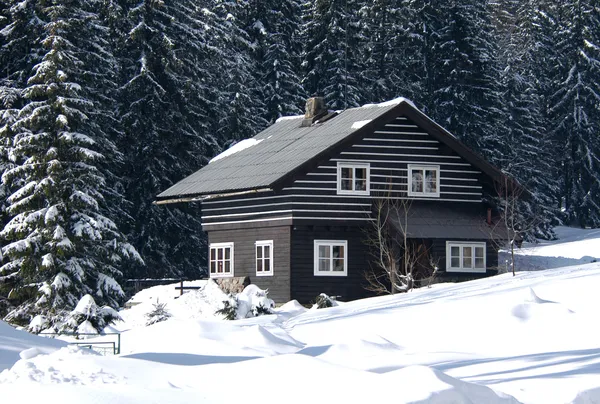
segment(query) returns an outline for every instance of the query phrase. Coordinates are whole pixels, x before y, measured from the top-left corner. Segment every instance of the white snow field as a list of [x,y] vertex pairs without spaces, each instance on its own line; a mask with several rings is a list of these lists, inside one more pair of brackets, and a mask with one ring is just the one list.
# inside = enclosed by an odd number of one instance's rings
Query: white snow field
[[[195,283],[205,288],[176,299],[175,285],[149,288],[131,300],[139,305],[121,312],[125,321],[114,326],[123,331],[121,356],[99,356],[83,348],[61,347],[62,342],[42,339],[0,324],[0,371],[0,402],[51,403],[234,403],[384,402],[405,403],[600,403],[600,262],[543,270],[509,274],[458,284],[439,284],[405,294],[360,300],[321,310],[307,310],[295,302],[287,302],[273,315],[235,321],[223,321],[213,314],[223,293],[204,282]],[[570,260],[600,255],[599,233],[561,228],[558,235],[568,235],[562,240],[526,248],[520,256],[524,262],[554,255]],[[166,304],[173,318],[145,328],[144,315],[158,299]],[[54,349],[58,351],[27,351],[19,357],[15,352],[35,346]]]

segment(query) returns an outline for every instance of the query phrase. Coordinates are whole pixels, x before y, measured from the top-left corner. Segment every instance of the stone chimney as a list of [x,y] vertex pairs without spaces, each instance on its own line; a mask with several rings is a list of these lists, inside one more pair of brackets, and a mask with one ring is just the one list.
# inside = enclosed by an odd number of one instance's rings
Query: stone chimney
[[305,115],[303,120],[301,124],[302,127],[306,127],[311,126],[314,122],[327,115],[328,111],[323,97],[311,97],[306,102],[305,111]]

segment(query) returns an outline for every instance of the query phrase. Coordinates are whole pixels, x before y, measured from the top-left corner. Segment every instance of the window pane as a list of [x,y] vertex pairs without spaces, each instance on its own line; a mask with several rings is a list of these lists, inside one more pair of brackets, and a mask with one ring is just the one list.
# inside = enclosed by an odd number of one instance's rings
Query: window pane
[[338,246],[333,246],[333,253],[332,257],[335,258],[344,258],[344,246],[340,245],[336,245]]
[[223,273],[223,261],[218,261],[217,264],[217,273]]
[[350,179],[342,179],[341,184],[341,190],[352,190],[352,180]]
[[358,191],[366,191],[367,187],[367,183],[366,180],[358,179],[356,179],[355,182],[355,190]]
[[476,257],[475,260],[475,268],[484,268],[484,259],[482,258]]
[[319,266],[318,270],[321,271],[329,271],[330,269],[330,259],[319,259]]
[[456,246],[452,246],[451,249],[451,257],[455,257],[459,258],[460,256],[460,247]]
[[464,248],[463,246],[463,268],[472,268],[473,266],[472,262],[473,252],[473,248],[469,246],[465,246]]
[[231,249],[230,247],[226,247],[224,248],[225,252],[225,259],[231,259]]
[[344,271],[344,260],[342,259],[333,259],[333,271],[342,272]]
[[482,247],[475,247],[475,257],[479,258],[483,258],[484,254],[484,248]]
[[352,168],[348,167],[342,167],[341,170],[341,178],[344,179],[352,179]]
[[210,273],[213,273],[213,275],[216,271],[216,265],[215,261],[211,261],[210,266]]
[[451,267],[454,268],[459,268],[460,266],[460,258],[458,257],[452,257],[451,260]]
[[425,192],[430,193],[436,193],[437,191],[437,172],[434,170],[426,170]]
[[263,247],[261,246],[257,246],[256,249],[256,255],[257,259],[263,258],[262,257]]
[[223,259],[223,248],[218,248],[217,251],[218,259],[221,260]]
[[216,252],[215,248],[211,248],[210,251],[210,259],[214,261],[216,256]]
[[266,258],[270,258],[271,254],[270,250],[270,246],[269,245],[265,245],[267,246],[264,246],[264,257]]
[[367,172],[366,168],[355,168],[355,175],[356,179],[361,179],[366,180],[367,176]]
[[412,182],[411,186],[412,192],[423,192],[423,179],[422,170],[413,170],[412,173]]
[[231,262],[229,261],[225,261],[225,273],[230,273],[231,271]]
[[326,245],[320,245],[319,248],[319,253],[318,257],[321,258],[325,258],[329,259],[331,255],[330,254],[330,246]]
[[271,270],[270,259],[266,258],[264,261],[264,271],[266,272],[270,272]]
[[472,249],[472,247],[468,246],[464,246],[463,249],[463,256],[471,258],[473,254]]
[[261,259],[257,259],[256,266],[257,273],[258,272],[262,272],[263,270],[263,260]]

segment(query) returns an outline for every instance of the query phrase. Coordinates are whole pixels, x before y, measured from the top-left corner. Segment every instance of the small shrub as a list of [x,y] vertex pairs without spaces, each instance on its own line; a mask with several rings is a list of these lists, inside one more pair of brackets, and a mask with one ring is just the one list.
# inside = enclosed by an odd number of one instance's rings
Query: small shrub
[[160,303],[157,298],[156,304],[153,304],[153,309],[149,313],[145,314],[146,320],[146,326],[149,326],[153,324],[165,321],[171,317],[171,315],[166,309],[166,303]]
[[326,294],[325,293],[321,293],[321,294],[317,296],[315,300],[315,305],[314,303],[313,308],[317,309],[321,309],[326,308],[338,306],[338,303],[333,299]]
[[240,319],[254,317],[267,314],[272,314],[272,310],[275,306],[274,300],[267,298],[268,290],[263,290],[252,284],[245,287],[241,293],[235,295],[230,294],[227,300],[223,301],[223,307],[215,312],[218,314],[223,315],[225,319],[230,320]]

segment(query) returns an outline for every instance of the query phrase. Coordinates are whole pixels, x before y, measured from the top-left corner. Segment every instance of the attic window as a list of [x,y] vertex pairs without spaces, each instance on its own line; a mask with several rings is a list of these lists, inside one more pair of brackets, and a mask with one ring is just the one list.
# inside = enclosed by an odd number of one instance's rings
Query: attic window
[[370,191],[370,183],[369,179],[370,175],[370,166],[368,163],[346,162],[338,162],[337,171],[337,194],[344,194],[369,195]]
[[440,167],[431,165],[414,165],[408,164],[408,178],[409,182],[408,187],[408,196],[440,197]]

